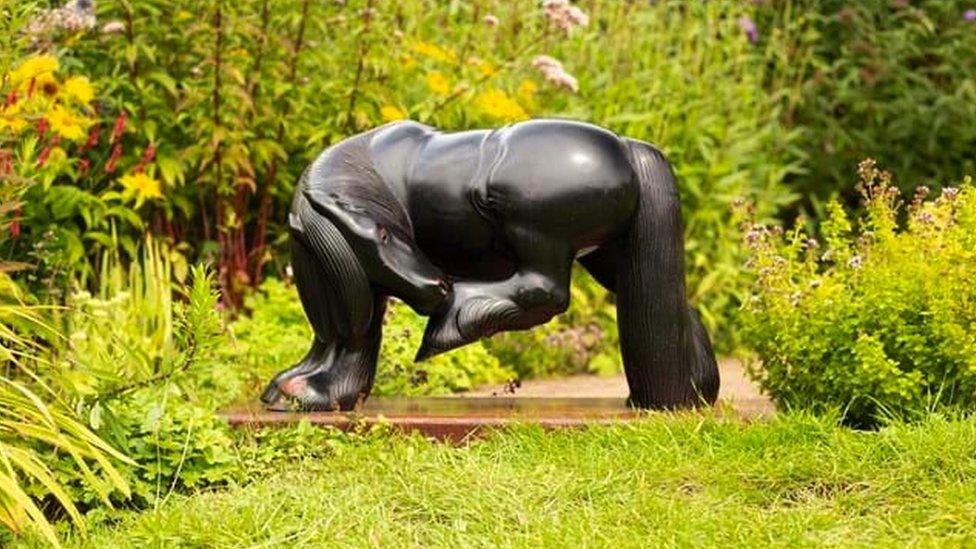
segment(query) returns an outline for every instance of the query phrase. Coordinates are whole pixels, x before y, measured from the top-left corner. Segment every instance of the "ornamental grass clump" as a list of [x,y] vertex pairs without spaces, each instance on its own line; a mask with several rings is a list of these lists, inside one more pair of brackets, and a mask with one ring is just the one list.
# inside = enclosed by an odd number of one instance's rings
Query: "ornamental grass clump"
[[831,204],[821,230],[823,243],[798,229],[787,234],[761,226],[752,226],[746,237],[752,251],[751,266],[758,273],[755,289],[744,307],[744,337],[759,359],[751,366],[751,374],[780,406],[822,411],[841,410],[846,424],[870,428],[891,419],[908,419],[940,407],[976,409],[976,191],[968,178],[960,187],[945,187],[937,197],[928,197],[929,189],[919,188],[910,204],[902,200],[888,173],[879,170],[870,159],[859,166],[860,188],[864,203],[863,212],[853,220],[837,202]]

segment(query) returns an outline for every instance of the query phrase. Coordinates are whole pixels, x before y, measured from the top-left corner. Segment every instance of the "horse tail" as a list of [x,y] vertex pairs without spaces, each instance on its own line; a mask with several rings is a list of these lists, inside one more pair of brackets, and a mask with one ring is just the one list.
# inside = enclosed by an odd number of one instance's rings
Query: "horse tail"
[[719,387],[719,374],[711,343],[697,313],[690,308],[685,292],[682,221],[676,183],[671,167],[662,153],[648,143],[626,139],[639,188],[638,205],[623,246],[615,281],[622,358],[630,390],[629,404],[642,408],[679,408],[715,402]]

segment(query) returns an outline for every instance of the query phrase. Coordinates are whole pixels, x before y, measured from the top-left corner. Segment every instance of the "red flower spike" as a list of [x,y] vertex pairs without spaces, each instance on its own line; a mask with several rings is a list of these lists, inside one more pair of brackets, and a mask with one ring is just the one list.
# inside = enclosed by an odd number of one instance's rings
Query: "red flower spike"
[[49,144],[42,150],[38,157],[37,162],[37,166],[40,167],[44,166],[48,160],[53,148],[53,146]]
[[11,91],[6,95],[5,104],[5,108],[10,107],[17,103],[18,99],[18,95],[16,91]]
[[125,129],[127,121],[127,113],[123,110],[116,119],[114,126],[113,131],[111,142],[116,143],[121,137]]
[[91,161],[87,158],[82,158],[79,163],[79,177],[83,177],[87,175],[90,169],[91,165]]
[[0,150],[0,176],[7,175],[13,171],[12,157],[9,151],[4,150]]
[[21,210],[19,206],[16,206],[13,211],[13,218],[9,228],[11,236],[15,238],[19,237],[21,233],[21,227],[20,218]]
[[105,167],[105,172],[109,174],[113,173],[117,167],[118,161],[122,154],[122,149],[121,144],[116,144],[113,148],[111,155]]
[[49,129],[49,122],[44,118],[40,118],[37,123],[36,130],[40,137],[44,137]]
[[96,147],[99,141],[100,135],[100,126],[94,126],[91,130],[89,134],[88,138],[86,142],[82,148],[82,151],[90,149]]

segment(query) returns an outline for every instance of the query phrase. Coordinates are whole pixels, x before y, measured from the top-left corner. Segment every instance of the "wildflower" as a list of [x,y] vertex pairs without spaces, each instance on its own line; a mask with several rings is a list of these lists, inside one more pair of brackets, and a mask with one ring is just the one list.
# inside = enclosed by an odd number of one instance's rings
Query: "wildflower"
[[759,38],[758,28],[753,20],[747,16],[742,16],[739,20],[739,26],[745,33],[749,41],[754,44],[758,42]]
[[479,94],[475,99],[475,104],[478,109],[484,113],[497,119],[511,122],[528,119],[528,115],[519,103],[514,100],[501,90],[497,89],[491,89]]
[[963,16],[965,21],[970,22],[976,21],[976,9],[969,9],[964,12]]
[[921,223],[928,224],[934,222],[935,218],[931,212],[926,211],[922,212],[918,215],[918,219]]
[[123,176],[119,181],[121,185],[125,188],[126,192],[135,195],[140,202],[149,198],[162,198],[161,187],[161,183],[157,180],[144,173],[137,173]]
[[29,82],[43,75],[50,75],[59,69],[59,63],[56,57],[49,55],[42,55],[29,58],[22,63],[19,67],[9,74],[11,83],[15,85]]
[[406,118],[406,113],[398,107],[393,105],[388,105],[381,107],[380,114],[384,121],[389,122]]
[[532,66],[536,68],[542,73],[546,80],[552,83],[558,87],[563,87],[574,92],[578,91],[578,83],[575,77],[566,72],[561,62],[547,55],[540,55],[533,58]]
[[439,71],[432,71],[425,76],[426,84],[429,90],[438,95],[445,95],[449,93],[451,89],[450,81]]
[[409,54],[405,54],[400,57],[401,66],[406,70],[409,70],[416,66],[416,61],[413,56],[407,55]]
[[49,98],[53,98],[58,94],[59,90],[58,82],[52,73],[46,73],[41,75],[40,75],[31,81],[32,87],[31,93],[34,90],[40,89],[43,94]]
[[51,128],[57,135],[73,141],[77,141],[86,138],[86,128],[89,122],[84,118],[79,116],[70,110],[60,105],[55,105],[46,115],[46,119],[49,121]]
[[857,255],[853,255],[848,261],[847,266],[852,269],[861,269],[863,262],[861,256]]
[[118,34],[123,33],[126,29],[125,23],[115,20],[117,21],[111,21],[105,24],[101,29],[101,34]]
[[561,29],[568,34],[574,27],[584,27],[588,26],[589,20],[589,16],[576,6],[571,6],[567,0],[545,0],[543,3],[544,14],[548,21]]
[[416,41],[411,44],[411,48],[414,52],[426,57],[442,62],[452,64],[456,62],[456,56],[453,51],[448,50],[431,43],[420,41]]
[[83,104],[90,103],[94,97],[94,90],[88,78],[83,76],[76,76],[70,78],[64,82],[64,92],[70,97]]
[[955,187],[946,187],[942,189],[942,197],[948,200],[952,200],[956,198],[959,193],[959,188]]
[[494,27],[498,26],[500,21],[498,17],[492,14],[489,14],[484,17],[484,22],[486,26],[490,27]]
[[50,34],[60,30],[71,32],[83,31],[94,27],[96,22],[94,0],[73,0],[59,8],[40,11],[36,17],[26,26],[26,33],[36,41],[46,40]]

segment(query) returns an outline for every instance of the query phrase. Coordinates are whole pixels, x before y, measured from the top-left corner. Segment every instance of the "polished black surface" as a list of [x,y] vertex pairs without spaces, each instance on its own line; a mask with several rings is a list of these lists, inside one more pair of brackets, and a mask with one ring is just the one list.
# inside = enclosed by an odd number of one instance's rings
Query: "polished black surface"
[[262,398],[270,405],[297,404],[308,409],[351,409],[368,396],[374,378],[386,298],[394,295],[430,319],[417,357],[419,361],[502,331],[525,329],[544,323],[568,307],[571,265],[576,259],[617,297],[622,356],[631,392],[629,403],[638,407],[673,408],[714,402],[718,388],[718,373],[708,336],[685,297],[680,206],[673,174],[664,156],[649,144],[621,137],[594,125],[566,120],[533,120],[496,129],[447,133],[413,122],[396,122],[348,139],[327,149],[309,168],[297,188],[290,219],[294,271],[302,301],[317,337],[302,362],[275,377]]

